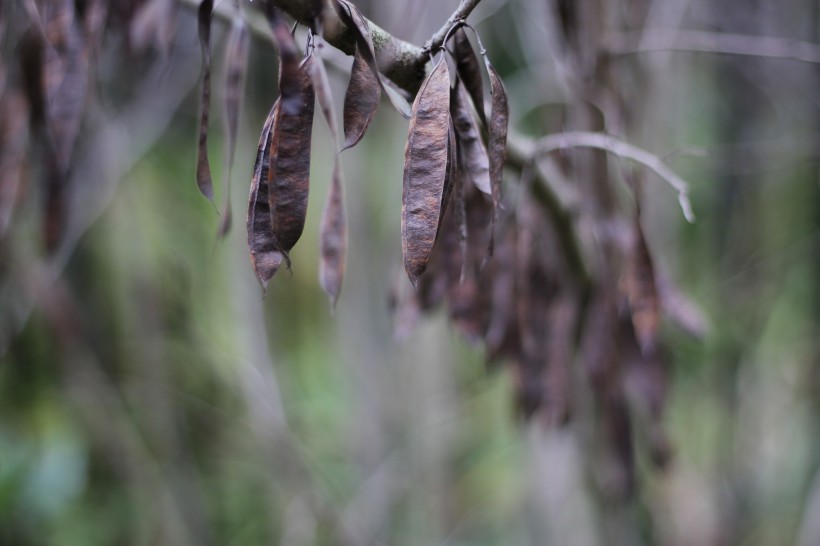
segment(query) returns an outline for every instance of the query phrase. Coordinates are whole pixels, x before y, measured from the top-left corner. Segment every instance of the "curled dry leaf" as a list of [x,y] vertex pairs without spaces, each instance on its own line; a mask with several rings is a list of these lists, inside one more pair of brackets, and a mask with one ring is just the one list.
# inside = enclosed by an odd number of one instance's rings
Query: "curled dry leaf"
[[[498,216],[498,212],[501,196],[502,173],[506,155],[506,143],[509,112],[506,92],[499,76],[485,55],[484,59],[491,83],[492,105],[491,116],[489,128],[489,162],[491,187],[493,202],[492,233],[494,234]],[[492,234],[488,253],[492,255],[494,244],[494,236]]]
[[225,171],[223,207],[218,235],[223,237],[229,231],[231,223],[231,176],[235,153],[236,138],[244,88],[245,75],[247,70],[249,37],[247,27],[242,17],[237,17],[234,21],[227,49],[226,58],[224,104],[225,114],[227,158]]
[[265,121],[259,141],[250,191],[247,220],[248,243],[251,261],[254,271],[263,289],[267,288],[268,282],[280,267],[283,257],[271,227],[269,202],[268,198],[269,188],[268,184],[273,126],[276,121],[280,104],[277,99]]
[[388,98],[394,108],[405,118],[410,118],[411,114],[410,107],[407,101],[383,82],[378,66],[370,29],[368,22],[355,5],[345,0],[337,0],[335,4],[336,10],[345,25],[354,30],[357,48],[373,75],[381,90]]
[[202,71],[199,130],[198,137],[197,163],[196,176],[198,188],[202,194],[210,200],[213,200],[213,186],[208,158],[207,141],[210,99],[210,66],[211,62],[210,47],[210,40],[211,22],[213,7],[213,0],[202,0],[198,10],[198,28],[203,67]]
[[290,251],[301,236],[306,218],[309,188],[310,150],[315,97],[311,74],[314,58],[311,53],[297,68],[295,73],[288,71],[283,58],[280,82],[280,107],[272,131],[272,143],[270,152],[269,187],[269,202],[273,232],[286,261]]
[[471,99],[481,121],[486,127],[487,123],[484,106],[484,90],[480,67],[478,60],[466,34],[463,28],[458,28],[453,34],[454,53],[458,74],[460,79],[463,83]]
[[449,111],[450,75],[446,61],[443,57],[423,83],[413,105],[405,154],[403,185],[401,234],[405,269],[413,284],[426,269],[437,234],[440,221],[445,182],[448,170],[448,149],[450,118]]
[[345,96],[343,113],[344,121],[345,149],[355,146],[362,138],[373,118],[377,108],[381,94],[377,78],[370,69],[361,53],[361,49],[357,46],[351,71],[350,81]]
[[489,160],[486,148],[483,142],[476,122],[470,111],[464,86],[459,79],[455,90],[451,95],[451,111],[458,143],[459,155],[459,165],[473,185],[487,195],[492,195],[490,180]]

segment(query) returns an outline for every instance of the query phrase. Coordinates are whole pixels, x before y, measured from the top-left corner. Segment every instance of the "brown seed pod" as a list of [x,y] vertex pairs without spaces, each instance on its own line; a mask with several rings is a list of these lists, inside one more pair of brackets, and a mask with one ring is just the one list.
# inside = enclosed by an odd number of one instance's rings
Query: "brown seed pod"
[[463,83],[472,101],[481,122],[486,126],[487,124],[484,107],[484,89],[479,62],[463,28],[458,28],[453,34],[454,54],[459,78]]
[[327,200],[322,219],[320,235],[321,256],[319,277],[321,286],[330,298],[331,306],[334,307],[340,293],[346,265],[347,233],[346,218],[341,171],[338,160],[334,164],[334,168]]
[[[494,234],[497,221],[499,205],[501,198],[501,188],[503,168],[506,156],[506,143],[509,112],[507,96],[502,82],[486,55],[484,55],[485,64],[489,75],[491,84],[492,104],[491,116],[489,128],[489,159],[490,177],[493,205],[492,233]],[[494,236],[492,234],[489,247],[489,254],[492,255],[494,244]]]
[[626,295],[636,338],[642,352],[646,354],[655,348],[657,335],[660,319],[660,302],[652,259],[640,222],[640,216],[636,215],[634,223],[632,244],[624,272],[621,278],[621,290]]
[[263,289],[267,288],[268,282],[280,267],[283,257],[271,227],[268,195],[269,189],[268,182],[270,154],[273,127],[276,121],[280,104],[278,99],[274,104],[265,122],[260,136],[254,168],[248,206],[247,222],[248,242],[253,269]]
[[[341,289],[346,264],[347,232],[343,184],[340,162],[340,157],[337,152],[334,156],[333,171],[326,204],[323,213],[320,231],[320,242],[321,256],[319,272],[320,283],[330,300],[334,308]],[[313,81],[318,102],[329,127],[334,143],[334,148],[338,148],[338,136],[335,123],[335,113],[330,94],[330,89],[325,69],[321,59],[313,63]]]
[[335,4],[336,10],[345,25],[354,30],[357,48],[367,65],[370,69],[381,90],[388,98],[394,108],[405,118],[410,118],[410,108],[406,100],[382,81],[376,58],[375,51],[368,22],[355,5],[345,0],[337,0]]
[[446,59],[442,58],[423,83],[413,105],[405,154],[403,185],[401,234],[405,269],[413,284],[426,269],[439,227],[448,168],[448,147],[450,120],[449,111],[450,77]]
[[374,116],[381,95],[379,83],[361,53],[361,49],[357,46],[351,71],[350,81],[345,95],[343,115],[344,119],[345,148],[350,148],[356,145],[364,135]]
[[226,66],[224,82],[225,87],[224,98],[225,121],[227,137],[226,142],[226,163],[223,187],[224,189],[223,205],[220,224],[218,231],[218,236],[225,236],[230,228],[232,214],[230,192],[232,167],[234,162],[238,125],[243,96],[245,77],[248,60],[248,49],[249,39],[247,27],[242,18],[236,18],[229,39],[226,56]]
[[468,102],[467,93],[460,79],[451,95],[451,112],[457,137],[459,153],[459,165],[473,185],[485,194],[492,195],[488,154],[480,134],[479,129],[471,112]]
[[268,196],[272,229],[280,250],[284,253],[285,259],[302,234],[306,217],[309,191],[310,151],[314,105],[314,92],[311,73],[314,56],[310,53],[294,72],[286,69],[284,58],[280,78],[280,105],[272,131],[268,177],[269,189]]
[[198,10],[198,23],[199,39],[203,64],[201,84],[200,113],[198,139],[196,176],[198,188],[202,194],[210,200],[214,197],[212,180],[208,156],[207,143],[208,125],[209,121],[211,56],[210,51],[210,35],[213,6],[213,0],[202,0]]

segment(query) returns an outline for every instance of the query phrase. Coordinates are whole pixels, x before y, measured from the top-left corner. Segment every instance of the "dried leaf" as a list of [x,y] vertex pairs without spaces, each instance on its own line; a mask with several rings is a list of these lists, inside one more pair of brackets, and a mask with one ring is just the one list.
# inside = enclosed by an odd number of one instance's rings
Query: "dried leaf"
[[213,202],[213,186],[208,158],[207,141],[210,100],[210,66],[211,62],[210,43],[211,22],[213,7],[213,0],[202,0],[198,10],[198,28],[203,67],[202,72],[200,110],[200,118],[198,138],[197,163],[196,177],[199,190],[207,198]]
[[247,70],[249,37],[247,27],[243,19],[237,16],[234,21],[228,44],[226,56],[226,67],[224,81],[225,88],[224,95],[225,124],[227,129],[225,178],[223,185],[224,191],[223,206],[218,234],[220,236],[226,235],[230,228],[232,215],[231,200],[231,177],[235,154],[236,140],[239,118],[244,91],[245,74]]
[[508,120],[509,114],[507,96],[502,81],[485,54],[484,61],[490,78],[492,99],[491,118],[489,128],[489,156],[490,178],[493,202],[492,233],[489,248],[489,255],[493,254],[495,228],[497,223],[498,213],[501,196],[502,173],[506,155],[506,144]]
[[381,94],[378,81],[362,56],[360,48],[356,47],[349,84],[345,95],[343,115],[344,119],[345,149],[355,146],[363,137],[375,114]]
[[321,259],[319,276],[321,285],[330,298],[331,306],[334,307],[340,292],[346,265],[347,231],[341,171],[338,160],[336,159],[327,202],[323,213],[320,236]]
[[486,127],[487,123],[484,107],[484,91],[479,62],[463,28],[459,28],[453,33],[454,45],[454,55],[456,62],[459,78],[463,82],[481,121]]
[[467,176],[474,186],[487,195],[492,195],[490,180],[489,158],[477,125],[469,107],[464,85],[459,80],[455,90],[451,95],[451,111],[456,132],[460,156],[459,165],[465,172]]
[[402,243],[405,269],[414,285],[427,266],[436,237],[440,220],[445,181],[447,177],[447,165],[450,118],[449,111],[450,75],[446,61],[443,57],[424,81],[413,105],[405,154],[402,203]]
[[276,122],[273,127],[269,175],[269,203],[273,230],[280,249],[288,261],[288,254],[301,236],[304,226],[307,210],[309,188],[310,150],[315,98],[311,75],[314,58],[311,53],[297,68],[295,74],[290,69],[285,58],[281,58],[282,68],[280,75],[280,106]]
[[248,242],[253,269],[263,289],[267,288],[268,281],[273,277],[283,261],[283,255],[275,238],[271,224],[269,203],[268,199],[269,187],[268,183],[273,129],[278,117],[280,106],[278,99],[270,111],[263,127],[258,146],[249,198],[247,220]]
[[354,30],[357,48],[376,80],[382,91],[388,98],[394,108],[405,118],[410,118],[411,114],[410,107],[407,101],[383,82],[378,66],[368,21],[361,13],[355,5],[345,0],[339,0],[335,3],[337,12],[345,25]]

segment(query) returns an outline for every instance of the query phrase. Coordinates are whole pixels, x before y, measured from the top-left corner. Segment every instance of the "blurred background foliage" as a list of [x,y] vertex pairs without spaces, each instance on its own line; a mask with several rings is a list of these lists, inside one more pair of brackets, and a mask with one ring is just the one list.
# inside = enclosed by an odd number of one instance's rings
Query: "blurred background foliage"
[[[635,97],[626,140],[658,154],[689,183],[697,222],[686,224],[668,187],[650,175],[644,187],[643,226],[657,263],[701,311],[707,326],[699,339],[664,323],[669,353],[669,398],[664,420],[674,453],[668,467],[658,470],[639,455],[636,492],[616,503],[600,492],[583,419],[558,428],[517,421],[510,378],[503,370],[487,372],[481,349],[465,343],[440,312],[424,318],[401,342],[394,339],[388,294],[409,286],[401,267],[399,216],[406,121],[383,104],[361,145],[342,154],[350,225],[348,267],[338,309],[332,314],[317,281],[318,227],[330,175],[333,144],[319,119],[314,130],[311,197],[305,233],[292,254],[294,272],[280,272],[264,300],[247,259],[244,211],[258,133],[276,93],[276,55],[268,39],[254,37],[234,175],[234,228],[225,240],[215,238],[219,217],[194,186],[199,62],[195,10],[187,3],[169,11],[176,27],[168,47],[135,51],[116,22],[134,11],[128,2],[113,2],[76,151],[63,244],[51,255],[41,249],[42,193],[33,182],[47,174],[36,158],[26,166],[28,181],[0,248],[0,544],[15,545],[487,544],[589,545],[606,544],[743,545],[820,544],[820,115],[818,62],[695,51],[686,30],[820,42],[820,8],[815,0],[618,1],[608,7],[626,20],[639,3],[646,18],[620,35],[647,29],[671,46],[654,52],[649,37],[617,47],[610,66]],[[536,137],[563,129],[561,104],[571,99],[558,58],[554,5],[538,0],[484,0],[471,16],[511,96],[511,127]],[[361,12],[397,36],[421,45],[455,10],[456,1],[360,2]],[[221,18],[214,24],[215,110],[221,109],[221,65],[227,26]],[[224,168],[219,114],[213,114],[210,147],[215,180]],[[7,27],[2,50],[7,61],[20,53],[22,28]],[[348,75],[333,70],[330,83],[340,105]],[[2,6],[7,20],[25,20],[22,0]]]

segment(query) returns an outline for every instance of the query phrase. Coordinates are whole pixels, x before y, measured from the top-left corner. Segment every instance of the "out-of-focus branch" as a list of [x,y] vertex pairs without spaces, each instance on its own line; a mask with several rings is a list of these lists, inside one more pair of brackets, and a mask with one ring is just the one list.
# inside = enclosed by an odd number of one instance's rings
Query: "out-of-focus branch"
[[645,31],[614,34],[607,40],[610,52],[619,55],[658,51],[685,51],[784,59],[813,63],[820,63],[820,45],[811,42],[774,37],[734,34],[716,32],[685,30],[643,30]]
[[660,157],[612,136],[601,133],[589,132],[568,132],[550,135],[528,143],[529,150],[524,151],[533,156],[541,156],[561,149],[576,147],[601,149],[620,157],[632,160],[641,164],[653,171],[672,186],[678,194],[678,199],[685,218],[691,222],[695,220],[688,194],[688,184],[662,161]]

